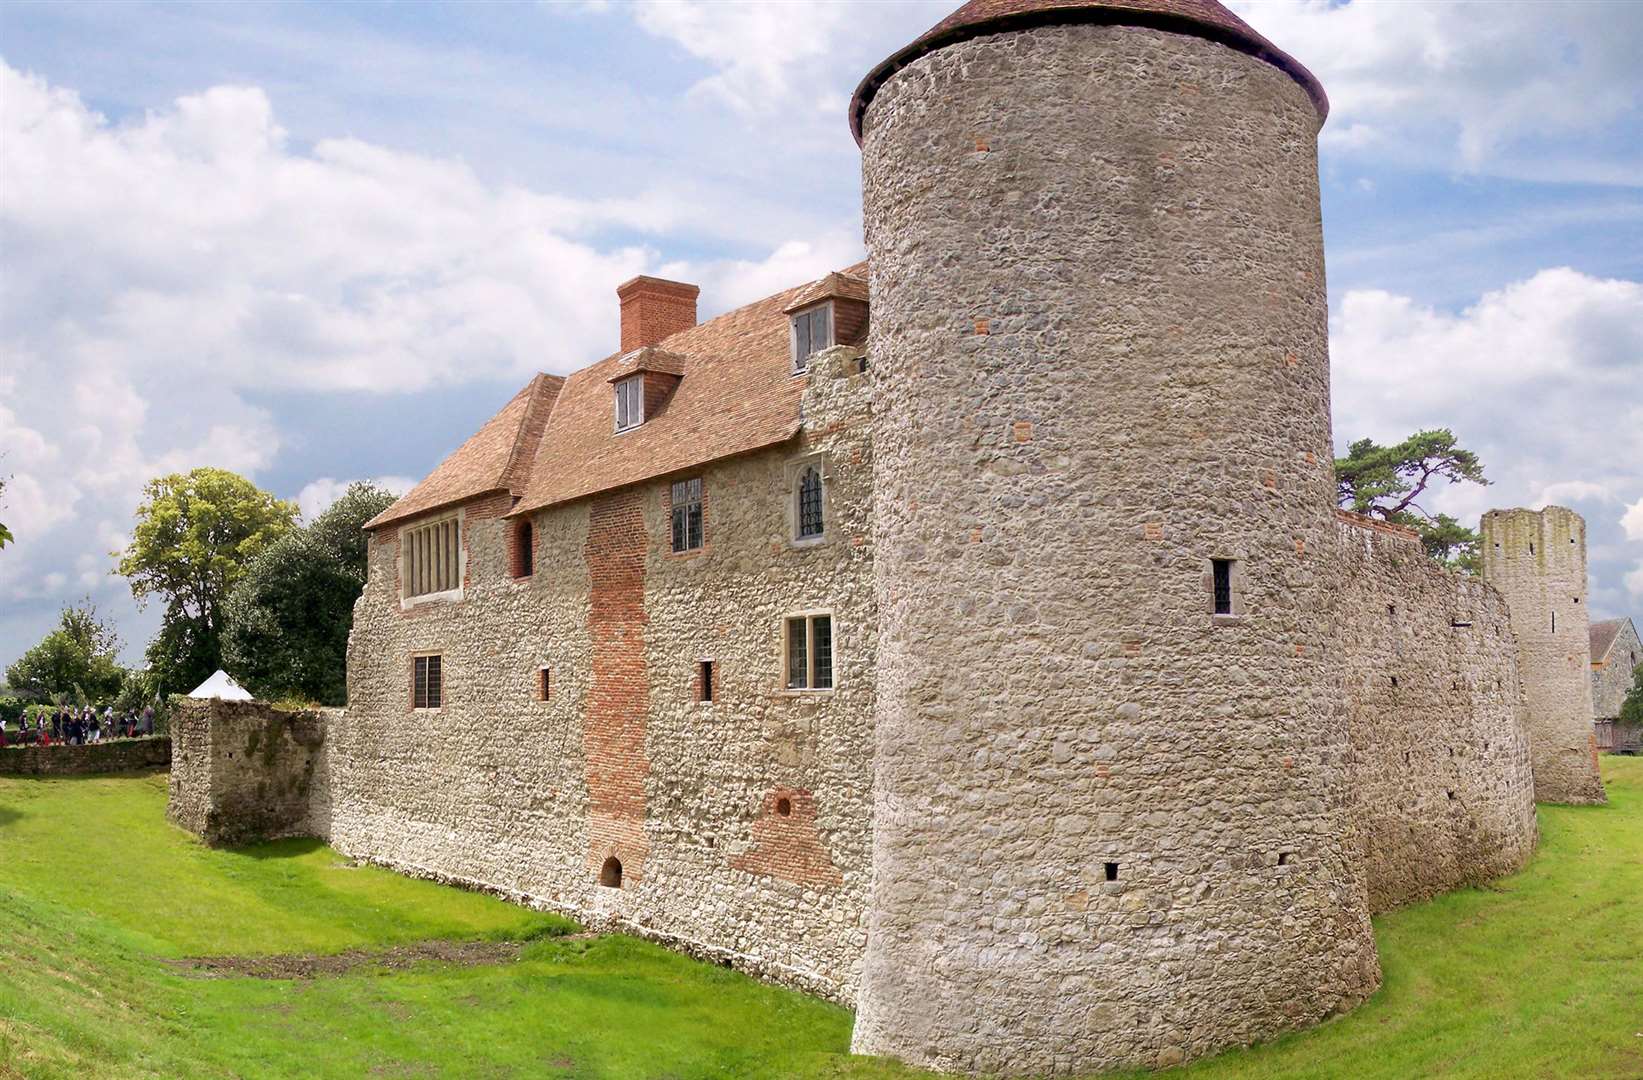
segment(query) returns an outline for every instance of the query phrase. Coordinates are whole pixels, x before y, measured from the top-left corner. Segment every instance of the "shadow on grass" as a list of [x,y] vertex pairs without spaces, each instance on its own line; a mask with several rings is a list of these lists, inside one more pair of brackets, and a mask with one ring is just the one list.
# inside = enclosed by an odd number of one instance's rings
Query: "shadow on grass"
[[317,838],[305,837],[293,837],[241,847],[223,849],[233,854],[258,860],[293,858],[309,854],[326,846],[325,842]]
[[0,826],[11,824],[25,816],[23,812],[9,807],[0,806]]

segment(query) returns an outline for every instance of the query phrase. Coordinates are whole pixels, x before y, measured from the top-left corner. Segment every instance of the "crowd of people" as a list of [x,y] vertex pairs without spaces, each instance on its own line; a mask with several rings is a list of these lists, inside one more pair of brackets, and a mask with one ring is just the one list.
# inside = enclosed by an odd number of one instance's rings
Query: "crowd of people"
[[37,711],[32,720],[26,713],[18,720],[19,728],[14,737],[9,734],[4,721],[0,719],[0,747],[15,743],[33,743],[45,746],[55,744],[80,745],[113,739],[153,735],[155,716],[152,705],[138,712],[131,709],[117,715],[112,706],[105,707],[100,713],[91,705],[80,708],[64,705],[53,711]]

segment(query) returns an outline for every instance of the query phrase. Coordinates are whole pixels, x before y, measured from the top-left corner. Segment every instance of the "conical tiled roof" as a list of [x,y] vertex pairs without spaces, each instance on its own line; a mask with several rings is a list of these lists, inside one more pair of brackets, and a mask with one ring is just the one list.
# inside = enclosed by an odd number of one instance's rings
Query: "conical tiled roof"
[[1216,0],[971,0],[920,37],[875,67],[858,86],[850,105],[850,125],[859,144],[862,136],[862,118],[877,89],[899,70],[924,55],[949,44],[992,33],[1058,23],[1094,23],[1141,26],[1200,37],[1215,41],[1269,63],[1292,76],[1312,98],[1322,119],[1328,112],[1328,99],[1316,78],[1300,63],[1276,47]]

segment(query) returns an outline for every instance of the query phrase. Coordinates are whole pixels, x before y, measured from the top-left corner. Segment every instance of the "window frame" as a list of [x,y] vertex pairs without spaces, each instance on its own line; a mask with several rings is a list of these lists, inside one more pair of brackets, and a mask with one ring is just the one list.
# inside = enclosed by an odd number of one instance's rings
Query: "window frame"
[[[442,514],[399,527],[397,535],[397,566],[401,609],[407,609],[423,603],[463,599],[468,560],[465,529],[465,510],[459,509],[453,513]],[[451,545],[437,563],[433,560],[432,545],[424,540],[436,535],[446,536],[436,543]],[[423,584],[418,579],[428,574],[426,591],[413,592]],[[451,526],[450,534],[438,533],[446,526]]]
[[[1213,625],[1235,625],[1244,622],[1247,611],[1244,586],[1245,561],[1243,557],[1233,554],[1216,554],[1206,560],[1204,583],[1209,596],[1209,612]],[[1219,610],[1216,564],[1225,564],[1227,568],[1227,594],[1228,606],[1225,611]]]
[[[789,612],[781,618],[781,669],[782,691],[787,694],[830,694],[837,690],[839,657],[832,609]],[[825,620],[827,625],[828,654],[827,663],[827,686],[816,686],[817,658],[815,627],[818,620]],[[802,623],[804,628],[803,658],[804,662],[804,685],[793,685],[794,669],[793,629],[795,623]]]
[[[668,491],[668,511],[669,549],[671,554],[678,555],[694,554],[705,550],[705,482],[703,476],[699,475],[669,482]],[[692,508],[694,508],[695,544],[691,544]],[[683,513],[682,528],[684,547],[678,546],[681,531],[679,517]],[[681,488],[684,494],[682,502],[678,495]],[[694,497],[690,492],[694,485]]]
[[[791,369],[793,375],[803,374],[808,371],[810,356],[835,344],[835,323],[832,300],[824,300],[790,314],[790,335]],[[823,345],[814,345],[814,323],[817,315],[821,316]],[[801,319],[804,325],[803,335],[809,350],[801,353]]]
[[[415,712],[437,712],[442,710],[445,701],[443,653],[436,651],[415,652],[411,656],[411,709]],[[422,670],[419,686],[419,666]]]
[[[641,372],[617,380],[613,385],[614,392],[613,413],[613,431],[618,434],[635,429],[645,422],[645,375]],[[624,392],[625,388],[629,391],[627,395],[627,423],[623,424]],[[633,416],[637,410],[637,417]]]
[[[813,454],[790,463],[787,476],[788,482],[789,542],[798,548],[825,543],[831,538],[830,473],[830,462],[825,454]],[[821,531],[812,535],[803,535],[804,516],[803,509],[803,484],[806,474],[813,469],[817,473],[820,487],[820,505]]]

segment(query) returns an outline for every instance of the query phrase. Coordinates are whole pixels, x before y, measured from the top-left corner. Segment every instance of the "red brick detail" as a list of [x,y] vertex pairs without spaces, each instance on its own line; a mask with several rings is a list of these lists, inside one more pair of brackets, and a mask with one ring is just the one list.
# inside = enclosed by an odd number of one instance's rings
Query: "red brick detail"
[[697,323],[697,300],[700,289],[694,285],[646,276],[638,276],[620,285],[617,290],[621,306],[621,351],[626,351],[656,344],[672,335],[694,327]]
[[1386,522],[1372,517],[1341,509],[1336,509],[1335,514],[1338,521],[1346,524],[1395,537],[1419,544],[1421,538],[1420,534],[1411,528]]
[[649,769],[645,745],[649,693],[644,636],[646,620],[644,601],[647,542],[640,492],[632,490],[598,498],[590,508],[589,532],[585,550],[591,585],[589,626],[592,646],[592,682],[583,737],[586,781],[589,795],[588,870],[594,875],[612,854],[622,862],[624,882],[641,880],[648,843],[645,832],[645,784]]
[[[533,520],[527,518],[507,523],[507,551],[510,573],[513,578],[520,579],[535,573],[536,533]],[[527,553],[530,559],[527,564]]]
[[[753,847],[747,853],[731,857],[731,865],[752,874],[776,877],[809,887],[831,889],[841,885],[842,876],[823,843],[816,825],[816,807],[813,793],[807,790],[778,787],[766,793],[752,827]],[[779,812],[784,805],[788,813]]]

